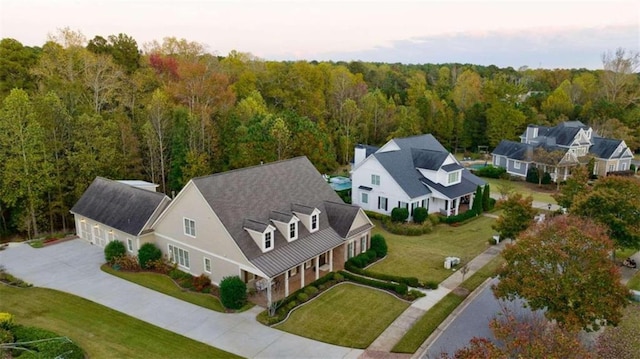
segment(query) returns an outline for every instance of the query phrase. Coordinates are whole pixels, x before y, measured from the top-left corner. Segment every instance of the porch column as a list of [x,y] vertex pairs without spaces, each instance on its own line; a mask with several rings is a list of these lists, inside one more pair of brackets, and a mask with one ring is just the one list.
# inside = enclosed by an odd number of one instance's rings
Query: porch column
[[456,216],[457,214],[458,216],[460,202],[460,198],[456,198],[455,200],[454,198],[455,207],[454,205],[455,210],[454,212]]
[[304,287],[305,283],[305,276],[304,267],[304,263],[300,265],[301,281],[301,288]]
[[318,280],[319,278],[319,256],[315,257],[315,280]]
[[285,297],[289,296],[289,270],[287,270],[284,275],[285,291]]
[[272,287],[271,289],[272,280],[271,278],[267,278],[267,289],[266,287],[267,293],[267,308],[271,308],[272,302]]
[[333,253],[334,249],[333,249],[329,251],[329,269],[331,273],[333,270]]

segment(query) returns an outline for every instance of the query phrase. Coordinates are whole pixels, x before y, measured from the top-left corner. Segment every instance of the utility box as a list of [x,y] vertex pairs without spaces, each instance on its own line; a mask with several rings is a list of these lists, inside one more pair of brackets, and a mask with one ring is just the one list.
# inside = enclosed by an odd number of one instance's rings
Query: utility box
[[446,257],[444,263],[444,268],[446,269],[450,269],[460,263],[460,258],[456,257]]

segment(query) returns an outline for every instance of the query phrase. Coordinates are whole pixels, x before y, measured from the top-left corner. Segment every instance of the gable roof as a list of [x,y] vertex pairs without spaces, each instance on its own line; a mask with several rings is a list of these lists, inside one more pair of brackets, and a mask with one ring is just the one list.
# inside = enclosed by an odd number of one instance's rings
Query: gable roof
[[331,226],[342,238],[348,238],[350,229],[359,211],[358,207],[336,202],[325,202],[325,207],[327,210],[328,219]]
[[437,171],[448,157],[449,153],[448,152],[428,150],[422,149],[410,148],[411,154],[413,161],[414,167]]
[[470,193],[476,191],[478,185],[483,186],[486,182],[473,174],[469,171],[465,169],[462,172],[461,182],[458,184],[450,186],[444,186],[441,184],[436,183],[426,178],[422,178],[422,182],[440,193],[451,199],[465,195]]
[[[612,157],[615,151],[622,142],[622,140],[613,139],[594,136],[592,139],[593,144],[588,151],[596,156],[596,157],[604,159],[608,159]],[[623,151],[621,154],[625,153]]]
[[[196,178],[192,180],[195,186],[215,213],[247,259],[266,274],[272,276],[282,273],[293,266],[340,245],[345,240],[330,225],[328,217],[332,211],[324,205],[328,202],[343,202],[306,157],[298,157],[291,159]],[[304,225],[298,226],[298,239],[289,243],[278,230],[274,233],[274,250],[263,253],[243,227],[247,220],[264,224],[268,223],[274,213],[287,214],[294,212],[310,214],[316,207],[319,211],[319,230],[310,234]]]
[[150,220],[152,216],[156,215],[169,203],[170,199],[164,194],[139,188],[126,184],[100,177],[96,177],[70,211],[75,214],[86,217],[110,227],[132,235],[137,236],[143,231],[145,226]]
[[505,156],[511,159],[523,161],[527,160],[527,153],[528,149],[533,149],[533,146],[525,143],[518,142],[507,140],[501,140],[497,147],[493,150],[492,154],[496,155]]

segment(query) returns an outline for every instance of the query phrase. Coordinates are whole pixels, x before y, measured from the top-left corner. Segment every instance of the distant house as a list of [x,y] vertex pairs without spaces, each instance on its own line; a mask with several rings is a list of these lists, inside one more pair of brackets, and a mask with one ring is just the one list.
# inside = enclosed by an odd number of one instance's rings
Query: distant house
[[400,207],[408,208],[411,217],[416,207],[426,207],[429,213],[441,213],[448,216],[458,214],[463,207],[471,207],[477,186],[486,184],[483,180],[475,176],[466,169],[430,134],[392,139],[380,148],[364,145],[356,145],[352,175],[352,203],[364,209],[384,214],[390,214],[393,208]]
[[[361,208],[345,204],[305,156],[292,159],[191,179],[180,192],[153,222],[145,240],[156,244],[168,258],[182,270],[195,275],[205,274],[217,285],[226,276],[239,276],[251,287],[266,291],[268,303],[294,291],[330,272],[342,269],[347,259],[367,250],[370,246],[370,232],[373,225]],[[107,190],[117,194],[122,188],[115,188],[118,183],[109,180],[109,189],[99,192],[90,186],[74,209],[92,207],[97,214],[103,211],[103,204],[106,200],[110,213],[108,222],[127,223],[132,211],[111,211],[112,204],[108,202]],[[138,208],[140,199],[146,203],[147,198],[122,196],[116,201],[121,208]],[[273,294],[272,288],[282,289]],[[99,183],[106,181],[98,178]]]
[[[633,156],[631,151],[623,140],[610,139],[597,136],[591,128],[578,121],[568,121],[552,127],[529,125],[521,137],[521,142],[502,140],[492,153],[492,164],[504,168],[510,175],[525,177],[529,168],[542,165],[546,171],[548,169],[553,180],[564,180],[570,175],[570,167],[586,162],[591,157],[595,158],[594,174],[602,176],[610,172],[629,170]],[[542,148],[548,151],[563,151],[565,155],[560,162],[560,166],[549,166],[537,162],[533,155],[536,148]]]
[[77,235],[81,238],[100,247],[105,247],[110,241],[119,240],[123,242],[130,253],[135,255],[142,244],[154,241],[151,225],[158,217],[170,202],[170,198],[161,193],[155,192],[157,185],[143,181],[115,181],[97,176],[70,211],[74,216]]

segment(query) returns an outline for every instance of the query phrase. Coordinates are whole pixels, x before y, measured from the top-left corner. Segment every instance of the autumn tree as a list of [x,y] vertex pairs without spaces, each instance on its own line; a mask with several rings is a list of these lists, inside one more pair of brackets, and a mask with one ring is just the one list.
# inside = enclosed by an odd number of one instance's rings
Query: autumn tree
[[579,166],[574,168],[571,175],[561,187],[559,192],[552,195],[559,205],[564,208],[569,208],[571,207],[576,196],[581,194],[588,190],[589,173],[586,166]]
[[638,220],[640,212],[640,181],[633,177],[609,176],[597,180],[591,190],[585,191],[575,197],[569,210],[572,214],[592,219],[600,223],[607,228],[608,234],[618,248],[640,248],[640,221]]
[[598,330],[601,324],[615,325],[621,320],[621,310],[626,304],[627,289],[621,284],[619,270],[609,258],[610,253],[613,249],[613,243],[606,234],[605,228],[591,221],[571,216],[558,216],[531,227],[521,236],[516,244],[508,246],[502,253],[507,263],[499,272],[500,282],[493,288],[496,297],[512,301],[518,298],[525,299],[531,310],[544,310],[546,318],[556,321],[564,328],[570,331],[585,330]]
[[282,118],[276,118],[273,122],[269,130],[271,137],[273,138],[276,149],[277,155],[277,159],[280,160],[287,158],[288,152],[290,149],[291,136],[291,132],[285,122]]
[[542,186],[542,181],[545,172],[549,172],[549,168],[552,168],[556,176],[555,181],[559,187],[560,180],[558,177],[561,175],[558,170],[558,168],[564,168],[578,163],[576,162],[572,162],[565,152],[561,150],[552,149],[548,149],[540,145],[533,150],[532,159],[536,166],[536,170],[538,171],[538,186]]
[[[166,193],[166,185],[167,159],[169,139],[169,135],[171,118],[171,107],[167,94],[158,88],[153,94],[150,102],[147,106],[148,116],[149,121],[144,128],[149,142],[149,150],[154,152],[157,157],[159,170],[158,176],[163,193]],[[156,181],[154,174],[155,165],[153,160],[151,164],[152,182]],[[155,158],[152,154],[151,159]]]
[[532,207],[533,198],[530,196],[524,197],[519,193],[511,193],[507,198],[498,202],[498,207],[504,211],[492,226],[492,228],[500,233],[502,238],[507,239],[507,238],[514,239],[523,231],[529,227],[533,222],[536,211]]
[[[456,351],[453,358],[458,359],[495,358],[544,358],[567,359],[585,359],[593,357],[591,353],[582,343],[578,333],[568,331],[555,323],[547,320],[543,315],[538,312],[522,313],[505,305],[501,305],[501,310],[495,318],[490,321],[489,326],[495,338],[495,342],[485,338],[473,338],[467,346]],[[447,354],[442,358],[450,358]]]
[[619,48],[614,52],[609,51],[602,54],[602,62],[604,71],[601,72],[600,82],[604,93],[604,97],[607,101],[624,106],[637,102],[640,98],[640,84],[636,75],[637,70],[640,66],[640,53],[632,51],[628,51],[622,48]]

